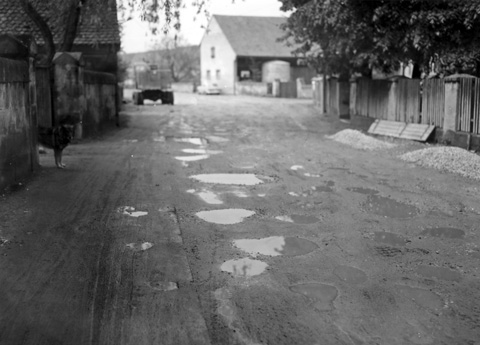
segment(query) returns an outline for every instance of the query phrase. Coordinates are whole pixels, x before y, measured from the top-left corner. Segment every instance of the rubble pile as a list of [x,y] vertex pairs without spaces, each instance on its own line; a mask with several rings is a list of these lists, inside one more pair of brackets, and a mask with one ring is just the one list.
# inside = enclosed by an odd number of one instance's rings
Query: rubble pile
[[414,163],[426,167],[431,167],[443,171],[458,174],[470,178],[480,180],[480,156],[463,149],[456,147],[447,147],[441,146],[435,147],[427,148],[406,153],[398,157],[405,161]]
[[328,138],[353,147],[358,149],[367,150],[375,150],[388,149],[392,148],[396,146],[395,144],[391,143],[368,136],[357,130],[345,129],[335,134],[327,137]]

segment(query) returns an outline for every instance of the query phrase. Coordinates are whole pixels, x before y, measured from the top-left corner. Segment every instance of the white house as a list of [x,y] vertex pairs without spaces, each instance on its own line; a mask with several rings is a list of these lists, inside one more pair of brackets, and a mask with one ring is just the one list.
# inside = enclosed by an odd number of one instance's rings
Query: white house
[[201,76],[201,82],[203,86],[220,88],[222,93],[229,94],[235,94],[239,82],[246,81],[267,83],[269,78],[269,71],[273,71],[276,76],[285,76],[282,81],[294,80],[299,77],[303,77],[309,83],[314,73],[302,64],[303,60],[296,57],[292,54],[293,47],[287,47],[285,43],[278,40],[286,33],[279,27],[285,22],[286,18],[274,17],[232,16],[213,15],[200,44]]

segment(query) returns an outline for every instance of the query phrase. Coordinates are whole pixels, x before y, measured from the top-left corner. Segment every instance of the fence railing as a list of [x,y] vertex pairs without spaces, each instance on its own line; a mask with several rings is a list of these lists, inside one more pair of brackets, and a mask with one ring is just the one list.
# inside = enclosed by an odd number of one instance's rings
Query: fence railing
[[341,106],[346,100],[349,105],[346,110],[349,115],[356,115],[385,120],[409,123],[419,123],[433,125],[443,129],[475,134],[480,134],[480,79],[469,75],[455,75],[445,78],[435,78],[420,80],[401,77],[384,80],[375,80],[364,78],[355,79],[350,82],[349,93],[344,92],[345,87],[335,78],[328,78],[325,82],[322,77],[314,78],[312,82],[313,102],[323,112],[341,116],[343,112]]

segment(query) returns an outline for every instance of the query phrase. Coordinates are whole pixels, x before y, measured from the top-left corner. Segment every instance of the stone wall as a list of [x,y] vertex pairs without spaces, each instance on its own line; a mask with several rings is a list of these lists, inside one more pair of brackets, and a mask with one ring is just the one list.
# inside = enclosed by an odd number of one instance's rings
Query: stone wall
[[266,96],[267,96],[268,92],[268,87],[267,83],[256,82],[248,81],[244,81],[242,82],[236,82],[235,85],[235,93],[241,95]]

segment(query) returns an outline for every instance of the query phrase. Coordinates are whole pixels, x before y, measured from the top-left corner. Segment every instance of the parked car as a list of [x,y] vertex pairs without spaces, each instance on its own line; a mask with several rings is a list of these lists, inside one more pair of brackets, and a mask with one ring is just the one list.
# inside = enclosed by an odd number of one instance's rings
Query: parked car
[[218,84],[213,84],[211,85],[204,85],[198,86],[197,90],[198,94],[213,95],[218,95],[221,93],[221,89],[216,85]]

